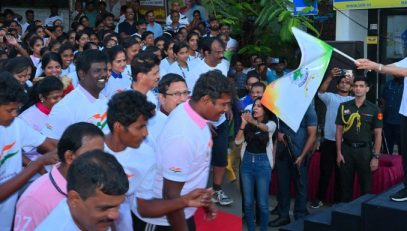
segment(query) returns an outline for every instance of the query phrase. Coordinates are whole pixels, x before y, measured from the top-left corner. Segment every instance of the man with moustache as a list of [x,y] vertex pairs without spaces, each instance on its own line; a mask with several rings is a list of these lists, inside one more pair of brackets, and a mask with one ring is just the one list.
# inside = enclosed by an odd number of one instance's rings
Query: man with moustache
[[125,198],[125,194],[128,190],[129,186],[128,180],[123,168],[114,156],[101,150],[93,150],[78,157],[74,160],[68,171],[67,178],[67,199],[62,200],[44,221],[35,229],[39,231],[54,230],[68,230],[72,231],[89,230],[93,230],[102,231],[109,230],[115,220],[119,219],[119,208]]
[[88,122],[94,124],[106,134],[109,130],[106,122],[107,106],[107,99],[100,93],[103,89],[107,80],[107,60],[105,55],[99,50],[86,50],[79,58],[77,62],[76,69],[79,80],[78,86],[53,107],[49,116],[46,125],[43,129],[43,133],[50,138],[58,140],[61,136],[64,130],[70,125],[77,122]]
[[209,27],[210,31],[205,35],[203,36],[206,37],[217,37],[220,33],[220,26],[218,21],[215,17],[211,17],[209,20]]

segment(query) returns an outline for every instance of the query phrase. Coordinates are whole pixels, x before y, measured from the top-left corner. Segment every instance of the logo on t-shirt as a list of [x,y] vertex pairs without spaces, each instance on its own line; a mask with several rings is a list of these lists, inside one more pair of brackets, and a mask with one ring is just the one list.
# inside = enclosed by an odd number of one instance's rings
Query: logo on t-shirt
[[1,151],[0,156],[0,166],[4,164],[5,161],[11,158],[17,154],[18,152],[19,154],[19,150],[12,152],[11,150],[14,146],[16,142],[16,141],[13,142],[4,146]]
[[104,129],[104,128],[107,124],[107,119],[106,121],[107,113],[108,112],[104,112],[106,113],[100,114],[99,113],[92,116],[92,120],[95,120],[91,122],[95,123],[94,124],[102,130]]
[[171,167],[170,170],[175,173],[179,173],[182,172],[182,169],[178,167]]

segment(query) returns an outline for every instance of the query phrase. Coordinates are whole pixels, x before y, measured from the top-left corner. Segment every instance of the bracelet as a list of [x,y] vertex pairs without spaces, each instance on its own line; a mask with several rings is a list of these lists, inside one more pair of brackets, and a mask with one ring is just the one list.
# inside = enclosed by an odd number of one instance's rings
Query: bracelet
[[246,128],[239,128],[239,130],[244,130]]
[[378,71],[381,72],[383,67],[383,64],[379,64],[379,66]]
[[376,159],[379,159],[380,155],[381,154],[376,153],[374,155],[373,153],[373,157]]

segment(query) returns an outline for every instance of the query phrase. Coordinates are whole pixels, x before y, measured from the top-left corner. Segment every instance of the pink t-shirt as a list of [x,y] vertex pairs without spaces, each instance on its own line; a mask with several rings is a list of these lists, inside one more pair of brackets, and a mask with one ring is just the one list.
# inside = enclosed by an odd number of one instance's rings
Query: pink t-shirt
[[[43,175],[32,183],[19,199],[17,203],[16,214],[14,222],[14,231],[30,231],[35,229],[51,212],[58,204],[62,200],[66,197],[59,192],[52,183],[50,179],[49,173]],[[59,165],[58,164],[53,166],[51,173],[56,184],[62,192],[66,193],[66,189],[67,183],[65,178],[61,174],[58,169]]]

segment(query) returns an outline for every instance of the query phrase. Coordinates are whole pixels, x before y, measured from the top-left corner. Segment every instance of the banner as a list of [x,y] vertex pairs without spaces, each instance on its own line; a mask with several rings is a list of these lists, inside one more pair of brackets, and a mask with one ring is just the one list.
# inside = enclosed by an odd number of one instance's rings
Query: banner
[[384,8],[406,7],[407,7],[407,1],[405,0],[334,0],[334,8],[336,8],[342,10],[363,9]]
[[298,29],[293,27],[292,31],[298,43],[301,50],[301,61],[299,67],[295,70],[274,81],[268,85],[263,95],[261,103],[270,110],[290,127],[293,131],[297,131],[300,125],[302,119],[321,83],[329,63],[333,50],[331,46],[320,40]]

